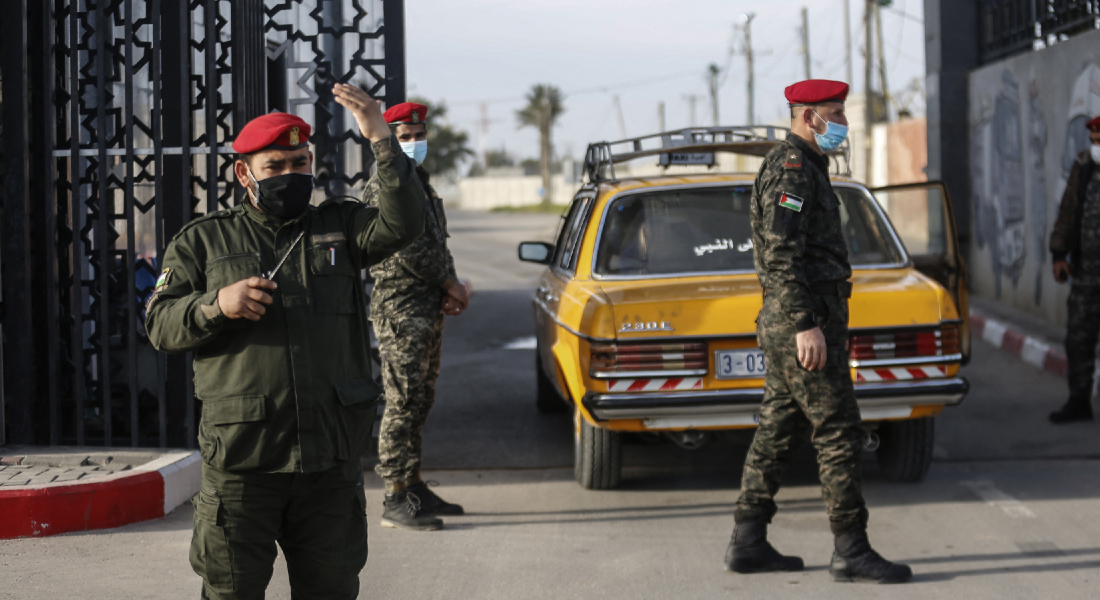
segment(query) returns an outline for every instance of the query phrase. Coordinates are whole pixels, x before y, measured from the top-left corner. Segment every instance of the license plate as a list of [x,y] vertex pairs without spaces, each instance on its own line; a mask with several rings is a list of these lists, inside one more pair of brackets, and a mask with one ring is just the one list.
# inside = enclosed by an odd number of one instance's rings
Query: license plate
[[753,349],[729,350],[719,350],[715,352],[716,375],[719,379],[742,378],[760,378],[765,376],[765,361],[763,353],[758,347]]

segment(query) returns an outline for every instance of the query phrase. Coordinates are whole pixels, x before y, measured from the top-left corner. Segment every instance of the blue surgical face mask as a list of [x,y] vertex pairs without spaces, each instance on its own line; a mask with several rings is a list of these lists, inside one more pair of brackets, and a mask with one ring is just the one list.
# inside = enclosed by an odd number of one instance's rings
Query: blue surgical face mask
[[849,128],[848,126],[827,121],[813,111],[817,117],[826,123],[826,131],[823,135],[814,131],[816,141],[821,151],[826,153],[838,148],[847,136]]
[[427,140],[416,140],[418,141],[404,142],[400,142],[400,145],[404,153],[415,161],[417,165],[421,165],[425,160],[427,152]]

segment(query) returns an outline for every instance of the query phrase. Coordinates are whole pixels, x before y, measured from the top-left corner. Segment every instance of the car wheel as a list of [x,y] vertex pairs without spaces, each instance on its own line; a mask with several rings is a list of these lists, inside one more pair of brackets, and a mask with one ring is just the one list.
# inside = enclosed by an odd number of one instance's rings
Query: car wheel
[[877,451],[878,463],[883,474],[890,480],[900,482],[918,482],[924,479],[931,465],[934,441],[934,417],[886,422],[881,424],[878,430],[880,445]]
[[537,386],[536,405],[539,412],[544,413],[559,413],[564,412],[567,407],[565,402],[558,393],[542,366],[540,354],[536,351],[536,368]]
[[622,437],[620,433],[592,426],[583,418],[577,409],[574,420],[575,452],[575,478],[583,488],[599,490],[616,488],[621,480],[622,462]]

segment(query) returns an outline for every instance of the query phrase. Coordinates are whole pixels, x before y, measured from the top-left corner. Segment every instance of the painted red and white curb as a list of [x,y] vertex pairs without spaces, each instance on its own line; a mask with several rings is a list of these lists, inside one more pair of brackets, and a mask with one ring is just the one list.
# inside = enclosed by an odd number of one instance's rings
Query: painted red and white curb
[[608,381],[608,392],[637,392],[685,390],[702,389],[702,378],[658,378],[656,379],[617,379]]
[[164,516],[198,492],[201,478],[201,458],[197,451],[171,453],[132,469],[86,482],[62,482],[31,486],[0,487],[0,539],[48,536],[67,532],[111,528]]
[[[1036,367],[1063,377],[1067,374],[1067,360],[1063,348],[1038,338],[1023,333],[1014,329],[1012,324],[993,319],[971,310],[971,333],[973,337],[982,339],[994,346],[1011,354]],[[1096,379],[1093,390],[1094,395],[1100,394],[1100,378]],[[1100,372],[1100,359],[1095,365]]]

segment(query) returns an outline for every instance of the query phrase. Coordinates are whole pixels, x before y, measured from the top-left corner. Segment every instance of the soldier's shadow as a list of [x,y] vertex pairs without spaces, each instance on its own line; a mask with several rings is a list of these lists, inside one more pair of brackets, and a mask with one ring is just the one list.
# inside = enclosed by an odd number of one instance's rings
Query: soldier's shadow
[[[914,582],[934,582],[947,581],[962,577],[1032,573],[1049,573],[1082,570],[1094,570],[1100,567],[1100,548],[1087,548],[1067,550],[1057,549],[1051,544],[1051,548],[1044,550],[1023,550],[1015,552],[984,554],[955,555],[940,557],[928,557],[903,560],[914,568]],[[1006,566],[1001,565],[985,566],[968,569],[956,569],[941,571],[923,571],[921,567],[925,565],[938,565],[944,563],[993,562],[996,561],[1026,561],[1026,564]],[[1058,559],[1074,559],[1067,562],[1050,562]]]

